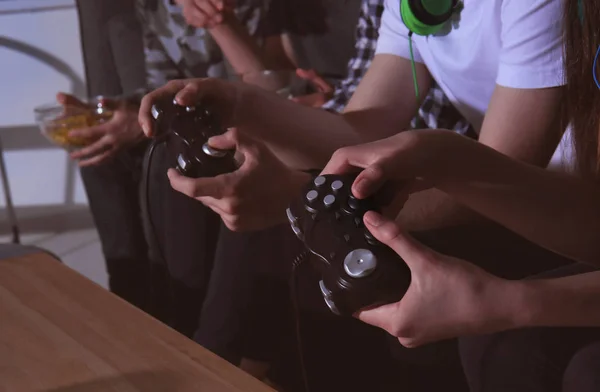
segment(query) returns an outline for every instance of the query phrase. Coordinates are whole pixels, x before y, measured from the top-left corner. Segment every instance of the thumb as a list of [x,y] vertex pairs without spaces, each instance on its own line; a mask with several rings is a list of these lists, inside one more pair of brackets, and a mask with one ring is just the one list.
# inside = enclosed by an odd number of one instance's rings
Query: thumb
[[368,211],[364,216],[363,220],[371,234],[378,240],[392,249],[401,257],[411,270],[422,260],[424,256],[431,254],[433,251],[423,245],[417,241],[390,219],[380,214],[373,211]]
[[57,102],[63,105],[75,106],[80,107],[87,107],[87,105],[80,100],[74,96],[63,92],[60,92],[56,94],[56,98]]
[[236,128],[232,128],[223,134],[209,138],[208,142],[211,147],[221,150],[231,150],[236,149],[241,142],[241,138]]

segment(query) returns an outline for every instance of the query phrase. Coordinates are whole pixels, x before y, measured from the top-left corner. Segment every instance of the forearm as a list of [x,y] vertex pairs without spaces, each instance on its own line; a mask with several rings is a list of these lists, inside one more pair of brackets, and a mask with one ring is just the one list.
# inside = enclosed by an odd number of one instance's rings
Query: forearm
[[512,308],[512,314],[513,326],[517,328],[528,327],[595,327],[600,326],[600,272],[592,272],[568,277],[553,279],[531,280],[515,282],[521,301],[514,301]]
[[224,22],[208,30],[221,49],[224,55],[228,60],[238,75],[242,75],[254,72],[258,72],[269,68],[268,60],[264,56],[262,50],[247,30],[237,19],[233,13],[226,13]]
[[598,244],[598,233],[600,233],[600,191],[594,184],[586,182],[576,177],[539,168],[510,158],[490,148],[449,132],[443,135],[443,140],[436,140],[436,160],[433,171],[428,174],[438,188],[469,208],[482,215],[503,225],[530,240],[556,252],[583,262],[600,264],[600,248]]
[[481,220],[481,216],[459,203],[443,192],[437,189],[429,189],[411,195],[404,205],[396,219],[399,224],[407,230],[412,231],[422,231],[445,227],[477,222]]
[[278,157],[291,167],[302,169],[323,168],[335,150],[344,146],[362,143],[359,130],[354,124],[343,116],[336,115],[320,109],[300,105],[283,98],[274,93],[254,87],[248,87],[244,89],[245,96],[241,99],[243,104],[239,105],[236,115],[236,122],[241,129],[262,140],[275,152]]

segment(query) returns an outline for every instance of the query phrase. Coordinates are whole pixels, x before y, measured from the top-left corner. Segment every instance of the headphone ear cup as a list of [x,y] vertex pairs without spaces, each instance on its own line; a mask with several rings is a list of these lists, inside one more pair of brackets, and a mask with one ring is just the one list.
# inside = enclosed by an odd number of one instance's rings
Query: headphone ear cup
[[451,18],[458,3],[458,0],[401,0],[400,5],[400,12],[402,20],[408,29],[415,34],[425,36],[434,34],[439,31],[446,22]]

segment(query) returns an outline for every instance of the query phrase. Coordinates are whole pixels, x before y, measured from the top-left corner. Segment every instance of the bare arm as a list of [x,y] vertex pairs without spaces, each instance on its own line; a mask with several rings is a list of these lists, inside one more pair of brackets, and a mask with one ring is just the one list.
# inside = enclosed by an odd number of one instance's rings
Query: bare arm
[[286,51],[282,42],[282,37],[278,35],[266,37],[264,46],[260,47],[244,26],[239,22],[233,13],[226,13],[224,16],[224,22],[208,30],[211,34],[238,75],[242,75],[269,69],[295,69],[294,62]]
[[[497,86],[491,100],[481,131],[479,142],[492,148],[510,157],[541,167],[546,167],[561,138],[563,131],[559,120],[561,88],[526,90],[508,88]],[[414,230],[421,230],[469,222],[479,219],[477,215],[437,189],[433,189],[416,194],[410,198],[398,218],[404,226]],[[480,165],[475,161],[473,165]]]
[[592,327],[600,326],[600,311],[600,272],[592,272],[563,278],[525,281],[519,283],[522,287],[520,301],[513,301],[512,312],[516,327],[551,327],[555,326],[566,327]]
[[[239,106],[238,119],[243,127],[252,134],[277,147],[284,152],[294,166],[305,167],[323,167],[336,149],[344,146],[358,144],[390,136],[408,128],[419,106],[414,95],[410,61],[396,56],[388,55],[377,55],[343,115],[332,114],[323,110],[302,106],[281,98],[275,94],[252,88],[244,100],[244,105]],[[425,95],[430,85],[430,76],[423,64],[417,64],[419,83]]]

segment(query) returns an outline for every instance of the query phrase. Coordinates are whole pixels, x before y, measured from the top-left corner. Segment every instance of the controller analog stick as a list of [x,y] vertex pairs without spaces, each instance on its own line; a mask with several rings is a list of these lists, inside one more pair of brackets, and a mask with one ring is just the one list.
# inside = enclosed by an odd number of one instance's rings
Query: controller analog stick
[[203,152],[207,155],[216,158],[222,158],[226,156],[227,155],[227,151],[213,148],[207,143],[205,143],[202,147]]
[[372,274],[375,270],[377,266],[377,260],[375,256],[371,251],[364,249],[358,249],[348,253],[344,260],[344,270],[350,277],[357,278],[363,278]]

